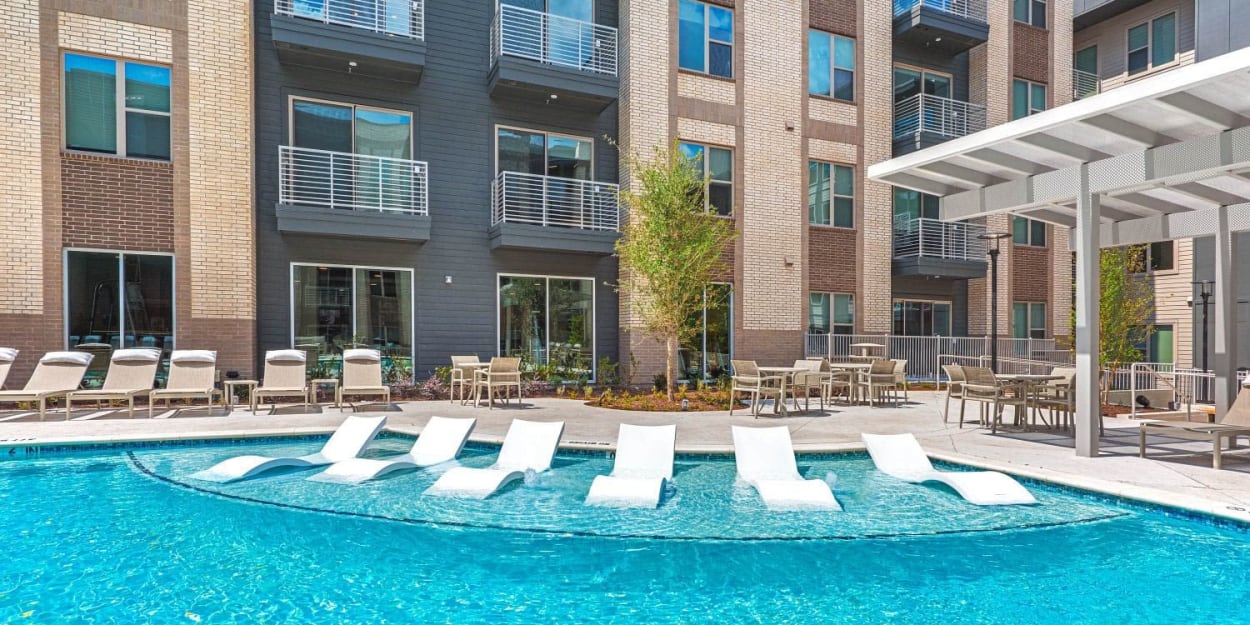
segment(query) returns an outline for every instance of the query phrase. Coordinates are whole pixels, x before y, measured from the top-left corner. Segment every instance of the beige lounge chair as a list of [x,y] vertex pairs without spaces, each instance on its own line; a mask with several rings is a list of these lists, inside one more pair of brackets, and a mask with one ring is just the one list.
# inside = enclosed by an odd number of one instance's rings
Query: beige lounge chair
[[306,413],[308,409],[310,393],[306,376],[307,353],[298,349],[266,351],[263,384],[255,389],[251,398],[251,409],[254,414],[265,397],[271,399],[271,412],[276,411],[276,404],[271,398],[292,397],[300,396]]
[[346,349],[343,354],[343,376],[342,383],[337,390],[336,404],[341,407],[345,396],[381,396],[389,409],[391,404],[389,387],[382,383],[381,351],[365,348],[367,349]]
[[70,351],[61,351],[46,353],[40,360],[23,390],[0,391],[0,403],[9,402],[37,402],[41,421],[45,418],[47,400],[64,395],[78,388],[92,359],[92,355],[84,352]]
[[452,367],[450,373],[450,384],[449,393],[451,402],[455,402],[458,397],[463,405],[469,399],[472,389],[473,375],[477,368],[464,365],[481,364],[477,355],[465,356],[451,356]]
[[126,401],[128,405],[128,417],[133,418],[135,398],[141,395],[147,395],[152,391],[161,353],[159,349],[149,348],[118,349],[112,353],[105,380],[100,389],[74,391],[67,394],[66,403],[66,420],[70,419],[73,400],[93,401]]
[[775,402],[785,401],[781,394],[781,376],[765,376],[761,374],[756,361],[732,360],[733,374],[731,381],[731,388],[729,412],[732,417],[736,401],[736,395],[740,392],[749,394],[751,398],[751,414],[758,418],[761,407],[760,400],[766,398],[773,398]]
[[205,350],[176,350],[171,354],[169,372],[165,388],[152,390],[149,394],[149,417],[153,417],[153,410],[157,400],[164,399],[166,408],[172,399],[206,399],[211,411],[217,391],[215,387],[216,377],[216,352]]
[[1213,445],[1213,468],[1217,470],[1222,469],[1222,453],[1223,439],[1227,439],[1229,449],[1236,448],[1238,436],[1250,436],[1250,386],[1243,386],[1233,404],[1217,424],[1205,424],[1186,422],[1150,421],[1142,423],[1139,427],[1139,456],[1144,458],[1146,451],[1146,435],[1151,432],[1171,437],[1195,440],[1210,440]]
[[0,348],[0,389],[2,389],[13,362],[14,362],[19,351],[13,348]]
[[516,388],[518,405],[522,399],[520,365],[521,359],[513,357],[494,357],[487,369],[474,372],[474,405],[476,406],[485,392],[489,408],[493,409],[495,394],[496,389],[502,389],[504,393],[504,402],[506,406],[510,399],[512,388]]

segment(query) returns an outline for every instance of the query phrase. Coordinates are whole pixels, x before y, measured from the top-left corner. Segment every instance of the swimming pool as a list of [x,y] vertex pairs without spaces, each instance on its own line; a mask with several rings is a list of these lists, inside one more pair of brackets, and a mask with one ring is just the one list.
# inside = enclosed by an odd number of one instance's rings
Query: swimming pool
[[[735,485],[731,459],[678,459],[673,493],[657,511],[586,508],[580,504],[593,476],[611,469],[605,455],[560,455],[553,471],[483,502],[419,496],[438,472],[406,473],[356,487],[305,481],[310,471],[279,473],[235,484],[206,484],[185,478],[220,459],[243,453],[306,453],[320,446],[314,439],[253,444],[124,450],[0,462],[0,503],[4,509],[6,557],[0,564],[0,622],[307,623],[955,623],[1250,623],[1250,556],[1247,531],[1032,483],[1038,506],[981,508],[965,504],[944,488],[907,485],[879,475],[863,455],[800,457],[801,473],[830,480],[845,513],[768,513],[750,490]],[[375,442],[371,456],[407,450],[411,441],[390,437]],[[492,461],[492,449],[467,449],[462,464],[483,467]]]

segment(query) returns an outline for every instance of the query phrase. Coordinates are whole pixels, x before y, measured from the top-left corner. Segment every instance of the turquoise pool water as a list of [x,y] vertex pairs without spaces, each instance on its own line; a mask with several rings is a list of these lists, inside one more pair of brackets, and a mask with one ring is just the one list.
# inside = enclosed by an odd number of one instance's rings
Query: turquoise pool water
[[[735,485],[732,460],[678,460],[673,491],[658,511],[608,510],[580,505],[593,476],[611,468],[606,456],[561,455],[553,471],[483,502],[421,497],[438,471],[401,474],[359,487],[308,482],[309,471],[286,472],[230,485],[198,483],[186,477],[224,457],[245,453],[309,453],[318,441],[120,451],[0,462],[0,492],[6,550],[0,565],[0,622],[217,623],[1115,623],[1250,623],[1250,532],[1032,484],[1041,505],[986,509],[964,504],[946,489],[903,484],[877,474],[864,456],[799,458],[803,474],[832,481],[843,513],[770,513],[748,489]],[[375,443],[371,456],[403,451],[411,441],[388,438]],[[485,467],[494,457],[489,449],[469,449],[462,464]]]

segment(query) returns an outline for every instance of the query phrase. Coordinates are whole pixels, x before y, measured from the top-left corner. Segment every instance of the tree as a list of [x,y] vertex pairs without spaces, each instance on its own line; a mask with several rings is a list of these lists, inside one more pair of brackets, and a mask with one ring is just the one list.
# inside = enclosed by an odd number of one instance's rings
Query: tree
[[1140,361],[1143,357],[1139,346],[1146,344],[1154,332],[1150,320],[1154,313],[1154,297],[1148,280],[1142,275],[1145,269],[1145,248],[1140,245],[1116,248],[1102,249],[1100,257],[1100,361],[1104,367],[1114,370],[1125,363]]
[[[666,148],[656,147],[649,161],[634,155],[629,158],[629,166],[638,183],[638,190],[622,192],[622,199],[631,209],[616,248],[622,275],[622,287],[644,331],[666,344],[666,390],[670,401],[674,397],[677,352],[681,341],[691,336],[695,330],[690,321],[705,304],[704,293],[717,298],[720,290],[705,288],[726,268],[721,256],[726,245],[736,237],[733,221],[719,218],[706,210],[705,194],[708,182],[701,164],[686,157],[674,141]],[[706,302],[709,307],[717,302]]]

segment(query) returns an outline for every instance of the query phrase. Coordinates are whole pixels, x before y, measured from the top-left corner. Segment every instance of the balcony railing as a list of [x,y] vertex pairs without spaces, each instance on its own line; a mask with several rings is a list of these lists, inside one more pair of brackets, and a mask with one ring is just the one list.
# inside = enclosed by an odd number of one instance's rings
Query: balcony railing
[[914,136],[924,133],[931,133],[950,138],[960,137],[982,130],[986,127],[986,108],[980,105],[928,94],[918,94],[894,103],[894,139]]
[[315,206],[346,210],[396,212],[423,215],[428,214],[428,164],[420,161],[284,146],[280,146],[279,199],[281,204]]
[[381,33],[418,39],[424,39],[424,0],[275,0],[275,13],[308,19]]
[[985,261],[987,250],[986,241],[977,237],[985,234],[986,229],[983,225],[958,222],[945,222],[940,220],[927,218],[915,218],[905,221],[895,220],[893,238],[893,258],[923,257],[967,261]]
[[492,224],[511,223],[566,227],[602,231],[617,231],[619,223],[618,185],[614,184],[515,172],[501,172],[492,183]]
[[495,64],[501,55],[523,58],[554,65],[615,76],[617,72],[617,29],[520,7],[500,3],[497,8],[491,27],[491,65]]
[[1100,93],[1100,80],[1097,74],[1077,69],[1073,69],[1073,99],[1077,100]]
[[894,16],[910,11],[915,7],[920,6],[951,15],[982,23],[987,23],[987,0],[894,0]]

